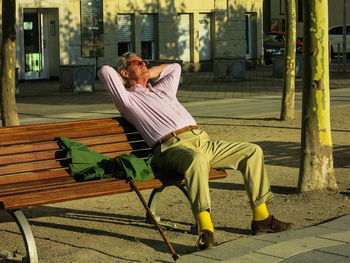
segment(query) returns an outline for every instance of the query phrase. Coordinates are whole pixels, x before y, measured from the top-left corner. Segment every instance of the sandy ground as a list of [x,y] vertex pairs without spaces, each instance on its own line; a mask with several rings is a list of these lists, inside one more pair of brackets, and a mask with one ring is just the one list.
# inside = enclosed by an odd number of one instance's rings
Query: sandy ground
[[[145,222],[145,211],[135,193],[126,194],[74,201],[32,208],[24,210],[32,227],[38,248],[39,262],[173,262],[167,247],[153,226]],[[296,187],[298,182],[300,147],[300,113],[294,121],[281,122],[274,116],[244,119],[223,119],[199,123],[200,127],[208,132],[213,138],[234,141],[248,141],[257,143],[263,148],[268,172],[275,197],[268,205],[269,211],[280,219],[294,222],[297,228],[313,225],[335,217],[350,213],[350,107],[332,109],[332,135],[334,146],[334,162],[339,192],[315,192],[304,194],[296,194]],[[239,238],[247,238],[250,234],[251,213],[240,173],[236,171],[230,171],[227,178],[211,182],[212,212],[216,240],[220,244]],[[186,231],[194,220],[191,213],[188,202],[175,186],[163,192],[156,213],[163,219],[173,221],[181,230],[169,230],[165,231],[177,253],[181,255],[192,253],[197,250],[193,247],[198,237]],[[24,255],[23,243],[16,225],[6,213],[0,212],[0,253],[12,250]],[[146,199],[152,191],[142,191]]]

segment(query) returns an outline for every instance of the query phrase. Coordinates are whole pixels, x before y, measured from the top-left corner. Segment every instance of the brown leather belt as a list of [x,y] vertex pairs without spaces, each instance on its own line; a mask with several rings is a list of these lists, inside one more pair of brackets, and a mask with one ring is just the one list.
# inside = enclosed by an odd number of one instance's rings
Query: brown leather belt
[[181,129],[175,131],[161,138],[161,139],[157,142],[162,143],[174,137],[175,136],[185,132],[194,130],[198,129],[198,126],[194,125],[195,126],[190,125],[192,126],[187,126]]

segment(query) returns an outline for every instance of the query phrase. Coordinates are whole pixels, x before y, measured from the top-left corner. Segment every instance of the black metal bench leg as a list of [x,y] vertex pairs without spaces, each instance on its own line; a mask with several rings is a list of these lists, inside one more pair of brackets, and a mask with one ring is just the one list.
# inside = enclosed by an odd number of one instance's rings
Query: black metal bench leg
[[[167,187],[166,186],[162,186],[164,187],[157,188],[153,190],[149,198],[148,205],[153,214],[158,222],[160,222],[160,217],[156,215],[156,209],[157,203],[163,190]],[[189,201],[189,197],[186,189],[185,186],[180,185],[176,185],[182,192],[186,197]],[[192,226],[190,232],[197,235],[198,231],[197,223]],[[148,215],[146,215],[146,221],[150,223],[152,222]],[[169,226],[161,224],[161,225],[165,227],[171,227]],[[170,228],[176,228],[176,226],[170,226],[172,227]],[[195,221],[196,223],[196,218]]]
[[[151,211],[158,222],[160,221],[160,216],[159,218],[156,214],[156,205],[161,193],[165,188],[166,187],[159,187],[161,188],[157,188],[153,189],[153,190],[149,198],[148,205]],[[147,222],[151,222],[151,219],[148,214],[146,214],[146,218]]]
[[8,211],[15,220],[22,234],[23,239],[24,241],[27,254],[27,262],[34,263],[38,263],[38,260],[37,249],[32,231],[27,219],[21,210],[15,210],[13,211]]

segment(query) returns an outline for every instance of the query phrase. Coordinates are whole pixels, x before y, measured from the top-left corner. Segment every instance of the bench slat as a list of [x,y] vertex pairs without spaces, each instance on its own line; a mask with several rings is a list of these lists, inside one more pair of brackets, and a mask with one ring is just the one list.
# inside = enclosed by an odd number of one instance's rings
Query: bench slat
[[[100,180],[84,182],[74,182],[67,178],[67,183],[60,185],[52,185],[42,186],[35,189],[25,191],[23,188],[19,190],[23,192],[11,192],[10,194],[3,196],[0,195],[0,200],[2,200],[2,209],[8,210],[17,209],[30,206],[59,202],[106,195],[123,193],[132,191],[132,190],[126,180],[112,179]],[[139,190],[143,190],[157,188],[161,187],[164,184],[158,179],[153,178],[152,180],[135,183]],[[226,177],[225,171],[211,170],[210,175],[210,179],[217,179]],[[186,183],[182,179],[181,184]]]
[[16,183],[4,185],[0,191],[0,196],[3,197],[7,195],[18,195],[27,192],[37,191],[43,189],[48,189],[54,187],[70,184],[75,183],[77,183],[75,179],[71,176],[68,176],[64,177],[59,177],[47,179],[31,181],[26,182]]
[[[2,146],[0,146],[0,156],[3,155],[20,154],[18,153],[36,152],[54,150],[60,149],[56,142],[52,141],[47,142],[31,143],[25,144]],[[84,138],[76,138],[75,141],[82,143],[88,146],[100,145],[101,144],[120,143],[118,142],[136,141],[143,140],[140,134],[135,132],[135,133],[124,134],[110,135],[103,135],[94,137]]]
[[[52,159],[48,160],[35,162],[21,163],[10,165],[4,166],[0,166],[0,176],[20,173],[24,173],[43,170],[58,169],[62,167],[62,165],[59,160],[53,160]],[[147,149],[141,150],[143,149],[135,151],[133,150],[127,150],[118,152],[108,153],[103,154],[108,157],[113,158],[122,154],[128,153],[132,153],[136,155],[136,156],[140,158],[144,158],[148,156],[149,152],[149,149]]]
[[[64,158],[64,154],[63,150],[57,150],[55,151],[49,151],[29,153],[21,154],[17,154],[6,156],[0,156],[0,165],[6,165],[20,163],[25,163],[38,161],[51,160],[59,159]],[[143,142],[139,142],[135,143],[121,143],[93,146],[89,148],[102,154],[107,153],[115,153],[120,152],[131,151],[136,148],[140,149],[144,148],[145,150],[148,146]]]
[[4,166],[0,167],[0,175],[5,175],[12,174],[29,172],[34,171],[47,170],[51,169],[60,168],[62,167],[59,162],[59,161],[54,160],[50,160],[48,161],[37,162],[31,163],[27,163],[14,165]]
[[39,180],[54,178],[61,177],[70,177],[70,175],[67,170],[68,169],[61,168],[60,169],[54,170],[45,171],[37,172],[31,172],[23,174],[16,174],[8,176],[0,176],[0,192],[4,185],[17,183],[34,181]]
[[[99,196],[129,192],[131,191],[129,184],[124,180],[98,180],[90,183],[76,183],[67,187],[53,189],[49,189],[49,191],[37,191],[17,196],[15,198],[11,195],[7,197],[1,197],[0,208],[2,205],[2,209],[9,210],[18,209],[26,207],[46,204],[60,202]],[[140,190],[157,188],[163,184],[157,179],[153,179],[145,182],[138,182],[137,184]]]
[[100,118],[102,119],[79,120],[70,121],[64,122],[51,123],[41,124],[25,125],[9,127],[2,127],[0,130],[0,135],[5,134],[15,134],[23,132],[38,131],[57,130],[66,128],[79,127],[99,126],[104,125],[131,126],[131,125],[121,118]]
[[[83,184],[83,182],[78,182],[72,177],[70,176],[64,176],[52,178],[48,178],[36,180],[34,180],[27,182],[15,182],[11,184],[3,185],[0,190],[0,198],[9,195],[14,195],[18,196],[27,192],[34,192],[42,190],[47,190],[54,187],[65,187],[71,185]],[[169,183],[170,184],[175,184],[182,180],[183,177],[177,174],[173,174],[168,171],[163,171],[156,173],[157,175],[163,177],[161,178],[156,178],[161,180],[165,184]],[[214,170],[211,170],[209,176],[210,179],[217,179],[221,178],[226,175],[222,172]],[[95,181],[84,182],[84,183],[91,183]],[[167,178],[165,181],[162,178]],[[175,180],[171,179],[175,178]],[[184,184],[184,180],[182,183]]]
[[58,131],[52,132],[45,132],[41,131],[37,132],[19,133],[15,135],[11,136],[4,135],[0,136],[0,145],[7,145],[16,144],[31,143],[47,141],[52,141],[56,138],[60,136],[68,137],[68,138],[72,139],[84,137],[105,135],[114,134],[121,134],[127,132],[129,132],[119,125],[115,127],[105,127],[97,129],[96,127],[90,127],[82,129],[63,129]]

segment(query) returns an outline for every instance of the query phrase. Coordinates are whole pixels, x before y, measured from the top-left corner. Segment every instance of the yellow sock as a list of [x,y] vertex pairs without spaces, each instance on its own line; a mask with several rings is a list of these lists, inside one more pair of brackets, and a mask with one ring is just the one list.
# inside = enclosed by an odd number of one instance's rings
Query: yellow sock
[[199,233],[203,230],[205,230],[206,229],[211,231],[214,232],[214,230],[210,215],[211,214],[207,211],[200,212],[202,213],[197,214],[196,218],[198,223],[198,227]]
[[269,214],[267,210],[266,203],[263,203],[257,207],[253,208],[253,220],[256,221],[260,221],[265,219],[269,217]]

